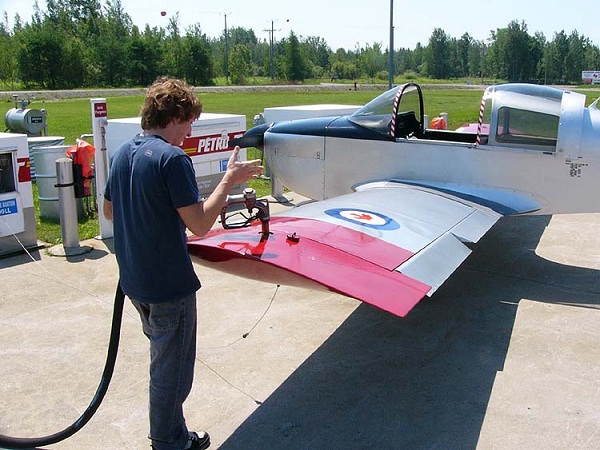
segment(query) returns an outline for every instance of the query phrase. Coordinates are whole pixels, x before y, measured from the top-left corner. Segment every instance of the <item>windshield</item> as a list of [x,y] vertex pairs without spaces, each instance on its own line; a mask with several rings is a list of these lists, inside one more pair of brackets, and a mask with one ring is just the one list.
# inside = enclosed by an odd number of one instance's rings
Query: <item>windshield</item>
[[392,120],[392,116],[394,109],[394,102],[399,91],[402,92],[397,109],[398,116],[404,112],[411,112],[415,113],[417,120],[420,120],[421,109],[420,102],[420,91],[417,85],[413,84],[404,84],[391,89],[380,95],[352,114],[349,118],[349,120],[361,126],[368,128],[385,135],[390,135],[390,127]]

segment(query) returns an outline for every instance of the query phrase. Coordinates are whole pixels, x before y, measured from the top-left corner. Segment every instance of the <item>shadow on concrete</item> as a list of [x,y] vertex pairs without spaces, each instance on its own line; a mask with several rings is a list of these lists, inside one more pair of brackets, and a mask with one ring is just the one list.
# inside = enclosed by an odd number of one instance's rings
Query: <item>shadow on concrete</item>
[[42,247],[30,250],[29,249],[27,254],[25,251],[15,252],[14,254],[3,256],[5,257],[0,258],[0,269],[5,268],[18,266],[23,264],[30,263],[33,261],[37,262],[41,261],[41,257],[40,253],[46,250]]
[[503,370],[519,300],[523,298],[545,302],[562,302],[584,305],[599,305],[598,271],[558,264],[538,257],[534,250],[551,217],[537,216],[504,219],[481,241],[467,261],[431,299],[426,299],[405,318],[401,319],[365,304],[361,305],[222,445],[220,449],[329,449],[352,448],[403,449],[472,449],[476,447],[497,371]]
[[81,247],[87,247],[91,248],[91,251],[78,255],[66,256],[66,260],[70,263],[76,263],[81,262],[85,260],[98,260],[110,254],[114,254],[114,243],[112,238],[108,238],[101,241],[106,248],[106,250],[97,247],[96,242],[101,242],[94,239],[92,239],[80,243]]
[[82,262],[86,260],[98,260],[110,254],[106,250],[96,248],[92,248],[91,250],[85,253],[79,255],[59,256],[63,258],[70,263],[77,263]]
[[[35,249],[32,249],[27,252],[22,251],[0,258],[0,269],[5,268],[19,266],[23,264],[27,264],[33,262],[38,262],[42,260],[40,252],[44,252],[48,253],[48,248],[41,246]],[[90,251],[77,255],[64,255],[52,256],[54,257],[63,259],[70,263],[78,263],[87,260],[99,260],[110,254],[114,254],[114,248],[113,239],[107,239],[103,241],[108,251],[91,245]],[[85,242],[81,243],[81,247],[88,247]],[[93,240],[88,241],[93,243]]]

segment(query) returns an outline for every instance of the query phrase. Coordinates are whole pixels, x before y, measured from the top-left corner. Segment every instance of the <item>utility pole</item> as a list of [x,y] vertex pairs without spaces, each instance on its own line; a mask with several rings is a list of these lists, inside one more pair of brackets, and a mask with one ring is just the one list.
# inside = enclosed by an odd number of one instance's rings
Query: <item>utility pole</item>
[[394,60],[393,62],[394,54],[394,37],[393,14],[393,0],[390,0],[390,17],[389,40],[389,51],[388,49],[389,56],[388,69],[389,73],[388,82],[388,88],[391,89],[393,84],[394,78]]
[[[271,78],[274,83],[275,80],[275,75],[274,54],[275,50],[274,45],[275,47],[274,31],[281,31],[279,30],[274,30],[274,20],[271,20],[271,25],[270,29],[265,29],[262,31],[269,33],[270,56],[270,66]],[[290,19],[287,19],[286,22],[290,22]]]
[[227,14],[224,14],[225,24],[225,55],[224,68],[226,80],[226,84],[229,85],[229,72],[228,55],[229,51],[228,47],[229,45],[227,22]]
[[273,82],[275,80],[274,61],[274,22],[275,21],[271,20],[270,41],[270,56],[271,76]]
[[270,70],[272,82],[274,82],[275,78],[274,67],[274,22],[275,21],[271,20],[271,28],[269,29],[263,30],[268,32],[269,34],[269,38],[270,58]]

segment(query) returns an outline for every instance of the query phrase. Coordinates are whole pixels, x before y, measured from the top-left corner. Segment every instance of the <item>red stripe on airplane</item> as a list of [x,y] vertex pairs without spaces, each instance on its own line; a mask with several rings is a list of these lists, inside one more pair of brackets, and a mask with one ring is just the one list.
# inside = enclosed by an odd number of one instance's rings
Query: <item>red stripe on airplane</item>
[[347,227],[328,222],[311,219],[280,216],[274,216],[270,223],[271,229],[278,229],[287,234],[295,233],[300,237],[304,236],[312,240],[340,250],[363,259],[389,270],[393,270],[412,257],[414,253],[383,240]]
[[[215,230],[202,239],[192,237],[187,245],[194,259],[209,261],[218,268],[220,263],[228,267],[224,270],[254,279],[276,282],[275,275],[281,276],[282,270],[321,284],[331,290],[363,301],[400,316],[405,316],[432,287],[393,270],[412,253],[381,240],[341,226],[310,219],[272,217],[270,224],[271,235],[267,240],[260,241],[260,225],[236,230]],[[295,239],[287,238],[295,234]]]

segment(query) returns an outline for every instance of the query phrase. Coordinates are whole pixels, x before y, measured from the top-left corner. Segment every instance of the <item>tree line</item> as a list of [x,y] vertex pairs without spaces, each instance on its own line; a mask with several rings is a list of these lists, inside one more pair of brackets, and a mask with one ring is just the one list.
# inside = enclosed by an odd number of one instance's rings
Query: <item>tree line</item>
[[[351,49],[340,48],[333,51],[323,38],[317,36],[299,37],[293,31],[284,39],[259,39],[253,30],[237,27],[225,30],[218,38],[207,37],[198,22],[182,31],[177,14],[170,18],[166,27],[137,27],[124,9],[120,0],[73,0],[48,0],[46,11],[36,5],[32,17],[26,22],[17,14],[11,27],[5,11],[0,26],[0,82],[25,88],[64,89],[72,88],[146,86],[158,76],[165,74],[183,79],[195,86],[213,85],[218,78],[232,84],[251,84],[259,77],[274,83],[295,83],[310,79],[383,81],[388,79],[388,49],[376,42]],[[466,33],[458,39],[450,36],[441,28],[434,29],[426,45],[418,43],[414,49],[400,48],[393,51],[394,76],[409,79],[424,77],[435,79],[475,78],[550,84],[577,84],[581,82],[581,71],[600,69],[600,48],[575,30],[570,33],[558,32],[549,40],[541,33],[528,34],[526,22],[511,21],[506,28],[493,30],[487,40],[476,40]]]

